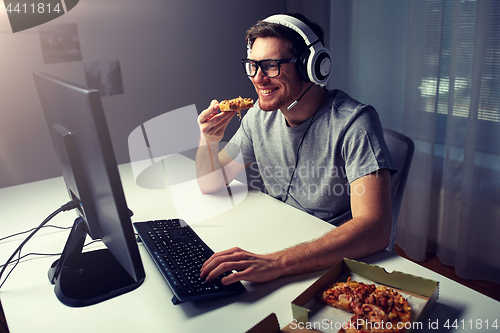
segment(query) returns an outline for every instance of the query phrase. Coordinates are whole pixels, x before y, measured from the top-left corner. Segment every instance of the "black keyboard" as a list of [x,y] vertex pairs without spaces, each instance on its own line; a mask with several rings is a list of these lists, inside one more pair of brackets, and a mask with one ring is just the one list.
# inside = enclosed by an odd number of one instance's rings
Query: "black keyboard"
[[174,293],[173,304],[216,297],[232,295],[245,291],[244,286],[239,282],[225,286],[221,284],[220,280],[232,272],[227,272],[208,283],[200,277],[200,271],[204,262],[214,253],[183,220],[173,219],[133,223],[143,243],[165,279]]

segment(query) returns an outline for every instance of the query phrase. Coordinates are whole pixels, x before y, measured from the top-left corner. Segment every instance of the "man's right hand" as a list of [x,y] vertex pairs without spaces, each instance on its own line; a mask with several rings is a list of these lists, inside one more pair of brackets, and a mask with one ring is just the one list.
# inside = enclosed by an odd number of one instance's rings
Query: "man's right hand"
[[[231,119],[236,113],[235,111],[227,112],[219,112],[219,104],[217,100],[213,100],[208,108],[202,111],[198,117],[197,121],[200,128],[200,143],[196,156],[196,167],[199,185],[202,193],[212,193],[226,186],[246,166],[231,159],[224,149],[219,154],[218,143],[224,138],[224,133]],[[222,168],[223,167],[222,172],[214,172]]]
[[235,111],[223,112],[219,112],[219,102],[213,99],[209,107],[201,112],[198,118],[198,123],[201,132],[207,143],[211,143],[220,142],[224,135],[225,130],[227,127],[231,119],[236,113]]

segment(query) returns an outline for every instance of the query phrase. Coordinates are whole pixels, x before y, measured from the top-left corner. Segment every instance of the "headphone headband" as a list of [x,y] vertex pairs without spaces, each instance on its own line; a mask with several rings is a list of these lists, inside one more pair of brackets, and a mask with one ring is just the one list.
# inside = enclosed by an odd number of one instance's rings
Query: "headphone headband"
[[283,25],[297,32],[304,40],[308,48],[313,44],[319,40],[316,34],[304,23],[298,19],[294,17],[286,15],[281,14],[277,14],[269,17],[263,20],[265,22],[279,24]]
[[[297,69],[300,76],[304,81],[314,83],[323,86],[327,84],[331,71],[331,59],[329,51],[324,46],[312,29],[299,19],[288,15],[278,14],[264,19],[263,22],[278,24],[282,25],[291,29],[298,33],[304,40],[309,50],[310,51],[300,57],[300,61],[296,63]],[[249,45],[248,46],[248,53],[250,52]]]

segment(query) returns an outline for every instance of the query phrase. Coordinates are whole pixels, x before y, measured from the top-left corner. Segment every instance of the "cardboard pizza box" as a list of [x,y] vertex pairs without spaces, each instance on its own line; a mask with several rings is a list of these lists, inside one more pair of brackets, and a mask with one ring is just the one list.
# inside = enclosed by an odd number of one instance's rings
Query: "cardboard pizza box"
[[295,333],[299,332],[304,333],[318,333],[318,331],[313,330],[309,330],[302,327],[291,327],[294,325],[288,325],[280,330],[278,319],[275,313],[271,313],[271,314],[257,324],[245,333]]
[[318,333],[318,331],[308,330],[304,328],[296,327],[298,328],[292,328],[292,325],[288,325],[280,330],[278,319],[275,313],[272,313],[269,315],[249,330],[245,333],[294,333],[298,332],[307,333]]
[[280,327],[279,324],[278,319],[275,313],[272,313],[269,315],[249,330],[245,333],[281,333]]
[[407,324],[407,332],[416,331],[427,326],[424,321],[430,310],[438,298],[439,292],[439,282],[397,271],[389,273],[381,267],[349,259],[343,259],[325,273],[300,295],[292,301],[292,309],[293,321],[282,330],[286,332],[300,331],[305,332],[338,332],[342,325],[348,322],[353,314],[320,303],[315,300],[316,293],[335,282],[345,282],[349,276],[356,281],[386,286],[398,290],[408,301],[412,309],[412,322]]

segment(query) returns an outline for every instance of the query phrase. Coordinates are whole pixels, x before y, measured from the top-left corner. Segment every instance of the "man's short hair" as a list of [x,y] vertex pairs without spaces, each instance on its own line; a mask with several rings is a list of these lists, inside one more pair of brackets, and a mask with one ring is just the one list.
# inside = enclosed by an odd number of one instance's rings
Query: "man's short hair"
[[[307,46],[304,40],[297,32],[292,29],[280,24],[261,21],[259,21],[247,31],[246,40],[248,46],[252,48],[254,41],[259,38],[273,37],[289,41],[289,52],[295,57],[299,57],[308,50]],[[308,26],[317,36],[324,46],[324,33],[322,28],[316,23],[312,22],[303,15],[299,13],[289,13],[288,15],[298,19]]]

